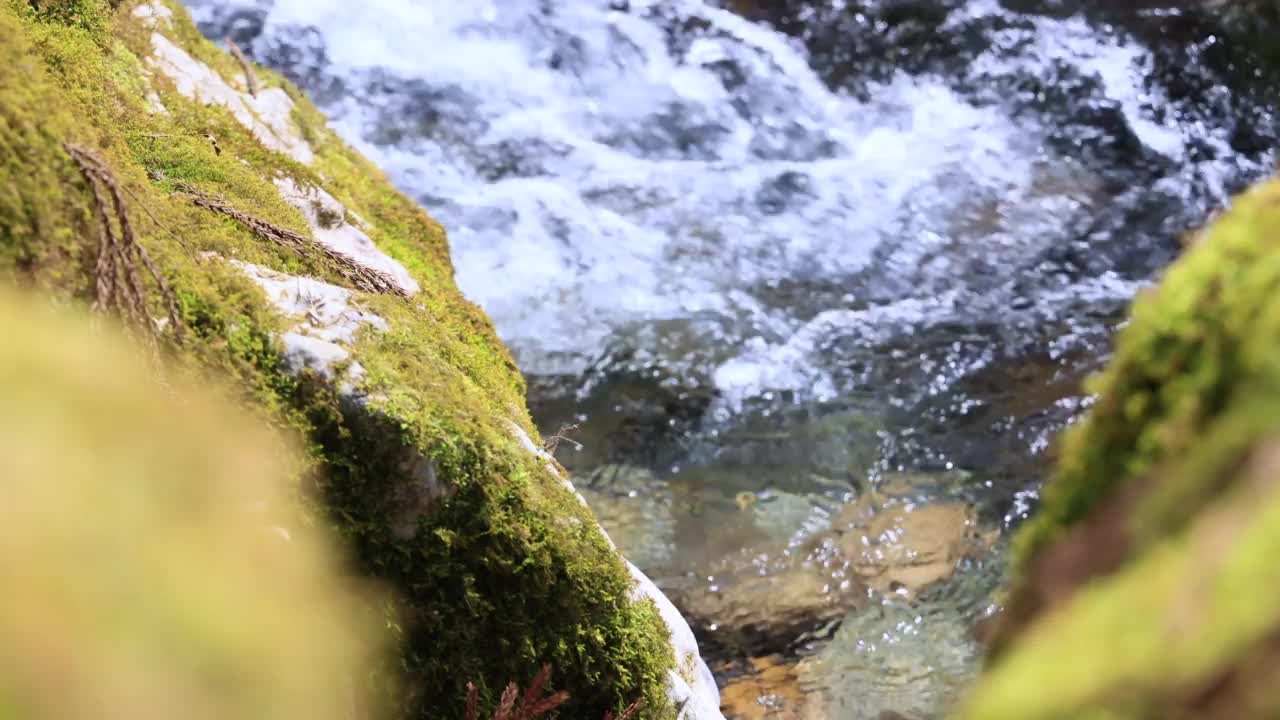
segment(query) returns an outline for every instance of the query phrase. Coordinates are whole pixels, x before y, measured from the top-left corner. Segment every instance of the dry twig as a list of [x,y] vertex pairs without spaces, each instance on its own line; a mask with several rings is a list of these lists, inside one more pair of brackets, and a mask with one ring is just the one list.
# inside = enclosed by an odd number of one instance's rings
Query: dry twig
[[[121,194],[121,187],[108,167],[92,150],[68,143],[63,146],[75,163],[94,194],[94,212],[101,228],[95,272],[95,309],[101,312],[113,312],[143,330],[153,340],[160,332],[148,313],[144,286],[138,275],[137,264],[141,263],[151,275],[163,299],[176,342],[182,342],[182,328],[175,295],[145,249],[138,242],[128,216],[127,207]],[[110,219],[113,213],[119,226],[118,232]]]
[[545,439],[542,446],[545,451],[554,455],[558,447],[561,442],[567,442],[574,446],[576,450],[581,450],[583,445],[569,437],[569,434],[579,431],[581,425],[575,424],[563,424],[556,433]]
[[123,189],[134,201],[137,206],[151,219],[153,223],[172,238],[194,259],[199,262],[198,258],[191,250],[185,241],[161,222],[141,200],[133,191],[126,187],[121,189]]
[[515,720],[512,716],[515,710],[515,705],[518,694],[518,686],[513,682],[508,684],[501,698],[497,709],[494,715],[494,720]]
[[251,64],[243,53],[240,47],[232,40],[230,36],[226,36],[225,41],[231,54],[240,64],[245,75],[246,81],[246,86],[249,93],[256,98],[258,93],[258,83]]
[[476,720],[477,716],[478,694],[478,690],[472,682],[468,682],[466,686],[468,690],[465,713],[465,720]]
[[190,197],[197,206],[226,215],[246,226],[258,236],[292,250],[304,258],[314,254],[323,257],[345,279],[358,289],[368,292],[393,295],[406,298],[408,294],[386,273],[368,267],[348,256],[289,229],[247,214],[228,204],[224,198],[206,193],[188,185],[178,185],[178,191]]

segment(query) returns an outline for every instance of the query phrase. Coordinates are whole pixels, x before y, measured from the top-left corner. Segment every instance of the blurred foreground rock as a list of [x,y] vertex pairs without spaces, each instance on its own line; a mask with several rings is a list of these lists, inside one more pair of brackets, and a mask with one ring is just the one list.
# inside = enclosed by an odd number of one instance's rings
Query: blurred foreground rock
[[1280,664],[1280,602],[1272,591],[1280,582],[1280,347],[1280,183],[1271,180],[1236,198],[1234,207],[1196,237],[1184,257],[1168,270],[1159,287],[1138,298],[1109,367],[1091,386],[1100,398],[1086,419],[1063,438],[1057,475],[1045,490],[1042,508],[1017,539],[1013,585],[993,641],[989,666],[958,717],[985,720],[1081,717],[1274,719],[1280,712],[1280,687],[1273,681]]
[[78,313],[57,312],[3,290],[0,298],[0,386],[0,670],[0,717],[28,720],[143,720],[147,718],[331,719],[382,718],[359,681],[388,646],[384,620],[366,611],[377,598],[348,575],[334,538],[300,512],[295,481],[301,455],[250,417],[190,378],[154,372],[143,353],[117,337],[115,328],[94,330]]

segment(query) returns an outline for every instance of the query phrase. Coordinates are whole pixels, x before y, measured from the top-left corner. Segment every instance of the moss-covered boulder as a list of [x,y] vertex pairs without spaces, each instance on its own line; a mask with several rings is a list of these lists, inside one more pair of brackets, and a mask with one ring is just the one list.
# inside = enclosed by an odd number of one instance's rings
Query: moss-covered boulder
[[365,573],[384,581],[399,597],[393,628],[402,652],[389,671],[407,688],[397,709],[406,717],[460,718],[468,681],[477,685],[482,708],[494,704],[507,681],[527,682],[545,661],[554,665],[550,688],[572,693],[562,716],[588,719],[643,699],[642,717],[671,717],[681,705],[689,717],[718,717],[715,688],[685,623],[656,588],[620,557],[551,457],[541,451],[525,405],[523,380],[485,315],[457,292],[444,231],[365,159],[345,145],[299,92],[274,74],[246,65],[201,38],[180,6],[158,0],[0,0],[0,279],[122,318],[135,337],[172,361],[212,372],[232,383],[278,427],[302,439],[317,513],[341,536]]
[[83,312],[52,311],[47,302],[17,298],[8,288],[0,293],[0,398],[0,635],[0,718],[16,720],[135,720],[179,717],[208,718],[348,720],[354,708],[369,718],[384,717],[358,681],[385,639],[372,590],[352,581],[327,528],[308,522],[292,479],[302,452],[193,378],[163,372],[115,332],[92,328]]
[[1280,562],[1280,280],[1280,181],[1269,181],[1236,199],[1233,208],[1194,238],[1184,257],[1168,270],[1158,287],[1139,296],[1107,370],[1092,383],[1098,400],[1085,419],[1063,438],[1057,475],[1046,487],[1041,510],[1018,537],[1014,581],[987,671],[958,715],[979,720],[1054,718],[1273,718],[1280,714],[1280,688],[1273,679],[1280,666]]

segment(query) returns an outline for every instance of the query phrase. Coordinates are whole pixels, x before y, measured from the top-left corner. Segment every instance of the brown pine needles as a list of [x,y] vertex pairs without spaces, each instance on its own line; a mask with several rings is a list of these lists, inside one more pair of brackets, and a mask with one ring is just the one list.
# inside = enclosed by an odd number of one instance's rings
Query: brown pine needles
[[193,203],[199,207],[228,216],[245,226],[257,236],[294,251],[301,257],[317,255],[323,258],[339,275],[356,288],[367,292],[393,295],[404,298],[409,297],[408,293],[386,273],[370,268],[347,256],[288,228],[282,227],[243,212],[230,205],[223,197],[209,194],[185,184],[179,184],[177,188],[179,192],[192,198]]
[[258,94],[258,82],[251,64],[239,46],[228,35],[225,39],[229,52],[240,65],[245,76],[246,87],[251,96],[256,98]]
[[[145,249],[138,243],[120,187],[109,167],[92,150],[67,142],[63,147],[75,163],[93,192],[95,216],[101,228],[95,270],[95,294],[94,309],[100,312],[116,314],[126,322],[142,330],[153,342],[162,333],[159,325],[149,316],[145,286],[140,277],[137,266],[140,262],[152,277],[164,303],[175,343],[182,344],[183,329],[175,295]],[[113,214],[117,223],[112,223]]]

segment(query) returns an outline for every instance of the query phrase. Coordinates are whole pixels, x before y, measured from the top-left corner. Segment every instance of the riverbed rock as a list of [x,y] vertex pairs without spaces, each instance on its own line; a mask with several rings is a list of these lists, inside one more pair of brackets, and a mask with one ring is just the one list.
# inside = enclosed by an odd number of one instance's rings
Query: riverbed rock
[[764,651],[782,651],[790,648],[809,632],[840,619],[858,601],[858,596],[816,568],[801,565],[765,575],[748,575],[719,581],[725,583],[703,586],[674,596],[706,643],[732,655],[750,655]]
[[806,699],[796,668],[797,661],[787,659],[777,655],[749,658],[741,674],[726,682],[722,690],[722,708],[730,720],[820,720],[817,716],[805,710]]
[[1280,344],[1280,273],[1276,241],[1280,234],[1280,182],[1270,180],[1239,196],[1166,273],[1158,287],[1138,297],[1106,370],[1090,384],[1098,399],[1085,418],[1062,438],[1056,474],[1045,488],[1041,508],[1016,538],[1012,587],[992,644],[992,659],[956,717],[988,720],[1075,717],[1272,719],[1280,709],[1280,690],[1273,681],[1279,664],[1280,605],[1268,589],[1280,584],[1280,439],[1280,368],[1275,361]]
[[851,613],[828,643],[797,667],[801,686],[811,691],[807,696],[806,711],[844,720],[879,720],[887,717],[934,718],[943,716],[967,682],[971,680],[978,667],[978,650],[965,617],[944,602],[922,602],[890,596]]
[[951,577],[960,561],[981,556],[998,540],[998,530],[981,526],[975,509],[968,503],[949,497],[971,480],[968,473],[956,471],[936,474],[899,472],[883,474],[872,488],[844,506],[832,521],[833,532],[838,535],[838,545],[852,576],[864,586],[881,594],[911,597],[933,584]]
[[980,549],[976,513],[970,506],[956,502],[918,504],[908,503],[882,509],[864,525],[851,527],[842,538],[842,548],[854,575],[876,592],[910,595],[953,574],[957,562]]
[[554,665],[548,689],[570,691],[565,717],[598,717],[643,698],[645,718],[671,718],[683,702],[685,718],[719,718],[716,688],[687,630],[653,585],[634,576],[555,461],[543,451],[525,405],[525,383],[486,315],[456,290],[445,232],[368,161],[340,140],[300,91],[270,71],[242,65],[199,35],[182,6],[166,0],[69,0],[0,6],[0,279],[33,287],[55,302],[119,310],[138,338],[174,360],[229,380],[271,423],[307,447],[304,477],[313,491],[313,518],[337,531],[362,572],[395,592],[398,621],[388,621],[402,654],[364,675],[401,677],[408,691],[390,698],[402,717],[462,717],[469,681],[477,687],[482,710],[494,706],[507,682],[527,683],[545,661]]
[[[864,607],[869,597],[886,595],[909,600],[931,586],[952,577],[961,561],[985,556],[996,540],[999,532],[981,527],[975,510],[965,502],[943,499],[923,501],[921,492],[936,492],[959,479],[961,475],[897,474],[885,478],[879,489],[868,491],[833,514],[827,527],[798,542],[761,535],[763,540],[725,557],[710,567],[710,582],[700,582],[673,594],[705,642],[736,657],[786,651],[835,627],[849,612]],[[750,502],[742,514],[757,508]]]

